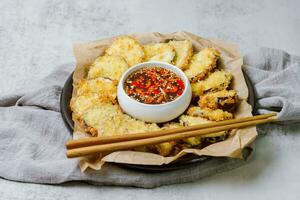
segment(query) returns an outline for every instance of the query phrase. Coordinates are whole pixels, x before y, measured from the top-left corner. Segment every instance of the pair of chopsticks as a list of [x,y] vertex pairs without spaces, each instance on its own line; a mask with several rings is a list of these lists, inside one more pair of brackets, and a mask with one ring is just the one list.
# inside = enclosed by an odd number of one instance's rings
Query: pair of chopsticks
[[270,114],[258,115],[250,117],[241,118],[217,122],[214,122],[203,124],[187,127],[156,131],[154,132],[140,133],[125,135],[106,136],[100,137],[86,138],[75,140],[71,140],[66,143],[67,152],[66,154],[68,158],[80,157],[97,153],[110,152],[122,150],[126,150],[141,146],[156,144],[171,141],[192,137],[206,135],[212,133],[233,129],[244,127],[252,126],[260,124],[272,122],[276,120],[276,118],[272,118],[277,114],[272,113]]

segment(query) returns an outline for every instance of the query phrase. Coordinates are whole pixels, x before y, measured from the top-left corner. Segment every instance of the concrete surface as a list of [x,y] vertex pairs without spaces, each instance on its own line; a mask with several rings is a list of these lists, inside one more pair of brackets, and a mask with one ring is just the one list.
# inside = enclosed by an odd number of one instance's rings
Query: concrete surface
[[[57,65],[74,60],[72,53],[72,43],[89,41],[124,33],[157,31],[162,32],[173,32],[179,30],[186,30],[207,37],[217,38],[238,43],[243,54],[263,46],[283,49],[291,53],[300,55],[300,2],[275,0],[237,1],[208,0],[202,1],[162,1],[156,0],[98,1],[94,0],[84,1],[40,1],[20,1],[0,0],[0,93],[5,94],[14,89],[28,85],[29,82],[35,82],[45,76]],[[300,199],[300,173],[298,169],[300,165],[300,125],[298,129],[289,130],[283,135],[274,133],[258,140],[256,153],[251,163],[236,170],[186,184],[167,186],[151,190],[114,187],[97,187],[82,183],[72,183],[56,186],[20,183],[0,179],[0,199],[113,199],[177,199]]]

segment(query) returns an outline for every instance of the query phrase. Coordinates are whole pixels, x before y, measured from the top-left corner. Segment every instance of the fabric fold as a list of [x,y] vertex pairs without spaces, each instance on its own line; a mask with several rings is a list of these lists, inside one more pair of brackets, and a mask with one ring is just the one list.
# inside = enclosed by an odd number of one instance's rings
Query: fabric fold
[[280,50],[274,49],[263,48],[255,53],[246,55],[244,58],[244,69],[251,81],[254,87],[256,99],[256,113],[262,114],[272,112],[278,112],[278,121],[287,123],[289,122],[300,121],[300,101],[299,103],[300,95],[300,57],[296,56],[292,56],[285,52]]
[[60,112],[60,104],[59,106],[60,100],[60,95],[62,90],[62,86],[49,86],[43,88],[36,91],[34,91],[24,95],[16,101],[16,106],[35,106],[48,110],[52,110],[58,112]]

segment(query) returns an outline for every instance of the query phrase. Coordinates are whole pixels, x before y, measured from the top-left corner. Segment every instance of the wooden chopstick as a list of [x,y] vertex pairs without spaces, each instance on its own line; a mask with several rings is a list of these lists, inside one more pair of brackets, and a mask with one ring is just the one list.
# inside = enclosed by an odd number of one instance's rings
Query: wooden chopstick
[[103,144],[118,142],[134,140],[142,139],[160,136],[167,135],[180,132],[187,131],[197,130],[201,129],[214,127],[226,125],[241,122],[251,121],[261,119],[272,117],[276,115],[274,112],[270,114],[258,115],[250,117],[241,118],[235,119],[216,122],[209,123],[197,125],[187,127],[170,129],[151,132],[144,133],[140,133],[124,135],[108,136],[98,137],[84,138],[76,140],[70,140],[66,143],[66,147],[67,149],[71,149],[88,146]]
[[170,135],[165,135],[148,138],[128,141],[118,142],[113,143],[109,144],[95,145],[67,150],[66,154],[68,158],[80,157],[97,153],[107,152],[111,152],[121,150],[126,150],[141,146],[149,145],[154,144],[171,141],[192,137],[204,135],[216,132],[232,129],[244,127],[271,122],[277,120],[273,118],[268,118],[266,119],[259,119],[243,122],[234,123],[215,127],[211,127],[206,129],[195,130],[175,133]]

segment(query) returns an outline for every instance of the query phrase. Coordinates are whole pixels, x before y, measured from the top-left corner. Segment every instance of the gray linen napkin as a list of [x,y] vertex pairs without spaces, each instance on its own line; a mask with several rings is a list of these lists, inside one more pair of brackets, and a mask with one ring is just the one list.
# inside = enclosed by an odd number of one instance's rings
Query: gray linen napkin
[[[95,171],[89,170],[85,173],[81,173],[76,159],[65,159],[65,142],[72,137],[61,118],[59,106],[60,93],[64,82],[71,73],[73,64],[68,64],[60,67],[41,82],[39,86],[30,91],[20,90],[5,96],[0,96],[0,177],[11,180],[38,183],[57,184],[69,181],[84,181],[99,185],[118,185],[151,188],[163,185],[188,182],[235,168],[248,162],[247,160],[224,158],[210,159],[198,165],[179,170],[156,173],[149,173],[125,168],[112,164],[106,164],[101,171]],[[297,101],[300,97],[300,77],[299,57],[293,57],[282,51],[269,49],[262,49],[257,53],[245,56],[245,70],[255,86],[257,97],[256,105],[260,114],[270,111],[279,111],[280,121],[300,120],[300,106]]]
[[299,99],[300,95],[300,56],[293,56],[283,51],[275,49],[262,48],[255,53],[244,56],[244,72],[246,72],[254,86],[256,101],[255,109],[257,113],[262,114],[273,112],[279,112],[278,117],[281,122],[295,122],[300,121],[300,103]]

